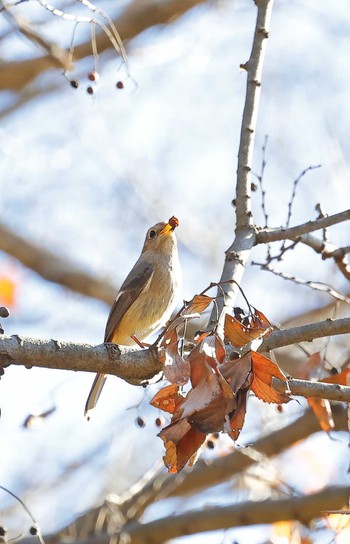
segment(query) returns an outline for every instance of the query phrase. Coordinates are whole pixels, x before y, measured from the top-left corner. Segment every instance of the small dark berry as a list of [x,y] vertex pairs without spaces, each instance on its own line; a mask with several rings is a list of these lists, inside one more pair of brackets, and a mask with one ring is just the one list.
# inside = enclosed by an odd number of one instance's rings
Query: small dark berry
[[10,314],[9,309],[6,307],[2,307],[4,306],[0,307],[0,317],[5,318],[7,318]]
[[124,83],[122,81],[118,81],[116,84],[116,87],[119,89],[123,89],[124,87]]
[[207,443],[207,447],[210,449],[214,449],[215,445],[215,444],[212,440],[208,440]]
[[88,94],[93,95],[94,93],[94,89],[90,86],[87,87],[87,92]]
[[135,421],[136,426],[141,427],[139,428],[144,428],[146,424],[143,418],[139,416],[138,416]]
[[279,413],[283,413],[284,410],[282,405],[277,405],[277,410]]
[[159,417],[158,416],[155,420],[155,424],[157,427],[161,427],[162,426],[164,422],[163,418]]
[[79,86],[79,82],[76,80],[72,80],[71,79],[70,84],[74,89],[77,89]]
[[31,535],[36,535],[38,534],[38,530],[36,526],[34,526],[34,525],[30,527],[29,531]]

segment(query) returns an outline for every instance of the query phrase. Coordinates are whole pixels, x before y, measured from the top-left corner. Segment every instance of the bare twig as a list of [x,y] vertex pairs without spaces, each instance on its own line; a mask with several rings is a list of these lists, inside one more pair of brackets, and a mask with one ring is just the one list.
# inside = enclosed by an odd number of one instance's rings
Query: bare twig
[[288,211],[286,223],[285,227],[288,228],[290,225],[291,218],[292,214],[292,210],[294,201],[295,200],[297,187],[302,178],[310,171],[321,167],[321,165],[317,165],[313,166],[311,165],[303,170],[297,177],[293,182],[293,186],[291,198],[288,204]]
[[[340,385],[321,382],[314,382],[305,380],[289,379],[288,382],[288,387],[292,395],[302,396],[306,398],[313,397],[350,403],[350,387]],[[272,384],[275,389],[280,392],[286,392],[286,383],[273,377]]]
[[304,234],[328,227],[350,219],[350,209],[349,209],[342,212],[312,221],[293,227],[288,228],[266,229],[259,229],[256,235],[256,243],[258,244],[283,240],[288,239],[294,240],[297,239]]
[[[199,4],[201,4],[206,0],[170,0],[166,2],[160,2],[157,0],[144,0],[140,3],[139,0],[133,0],[126,8],[123,13],[116,18],[113,22],[118,30],[122,40],[124,42],[133,38],[149,27],[160,24],[167,24],[174,21],[190,9]],[[50,69],[55,68],[65,69],[65,65],[49,56],[44,56],[34,59],[28,59],[4,63],[0,64],[0,90],[9,90],[18,91],[22,89],[42,73]],[[75,60],[79,60],[91,55],[91,39],[75,47]],[[96,36],[97,47],[100,53],[108,49],[111,45],[110,41],[104,33],[101,33]]]
[[308,287],[314,290],[329,294],[331,296],[337,300],[349,303],[350,299],[344,294],[335,289],[330,285],[320,282],[302,279],[288,273],[279,271],[270,267],[267,263],[261,263],[253,261],[252,265],[260,266],[261,269],[270,272],[275,275],[285,280],[292,281],[290,282]]

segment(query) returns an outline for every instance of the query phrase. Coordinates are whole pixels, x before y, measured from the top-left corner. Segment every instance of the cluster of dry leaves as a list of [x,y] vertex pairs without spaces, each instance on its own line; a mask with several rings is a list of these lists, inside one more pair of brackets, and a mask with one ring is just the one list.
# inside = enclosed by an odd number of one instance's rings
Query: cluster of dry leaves
[[[248,393],[250,389],[260,399],[266,402],[279,404],[289,402],[288,386],[286,377],[275,363],[261,354],[251,349],[250,343],[267,335],[273,330],[271,324],[261,312],[250,306],[249,316],[244,316],[240,310],[233,316],[226,314],[224,330],[226,345],[214,331],[202,334],[194,347],[186,357],[182,355],[179,348],[179,336],[176,328],[178,321],[166,331],[162,343],[166,353],[165,376],[171,384],[161,389],[151,400],[152,405],[172,415],[171,422],[158,434],[164,441],[166,451],[164,462],[170,472],[178,472],[189,462],[190,466],[195,462],[198,450],[205,441],[208,434],[225,431],[234,441],[238,438],[244,423]],[[214,299],[205,295],[197,295],[181,314],[182,321],[195,313],[199,313],[205,310]],[[279,393],[271,386],[273,376],[286,382],[286,394]],[[182,391],[182,387],[189,382],[190,388],[185,395]],[[231,344],[235,350],[228,358],[227,351]]]

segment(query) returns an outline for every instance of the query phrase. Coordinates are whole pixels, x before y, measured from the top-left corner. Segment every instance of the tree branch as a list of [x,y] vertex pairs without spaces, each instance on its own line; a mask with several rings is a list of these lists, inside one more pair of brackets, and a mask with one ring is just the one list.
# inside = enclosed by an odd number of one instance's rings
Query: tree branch
[[288,239],[295,240],[307,233],[326,228],[328,227],[350,219],[350,209],[349,209],[342,212],[332,215],[314,220],[294,227],[274,229],[269,228],[259,229],[256,235],[256,244],[266,243]]
[[[240,142],[238,156],[236,191],[236,227],[235,238],[231,246],[227,251],[220,282],[233,280],[237,283],[223,284],[223,289],[225,293],[225,300],[219,299],[217,303],[219,313],[224,319],[224,306],[232,309],[237,292],[237,284],[240,284],[251,250],[255,244],[255,229],[253,225],[251,206],[251,171],[252,167],[255,135],[261,88],[261,77],[273,4],[273,0],[256,0],[258,11],[252,48],[249,60],[242,66],[247,72],[247,80],[246,95],[241,128]],[[210,319],[214,321],[214,312]]]
[[[85,343],[64,342],[53,340],[22,338],[16,335],[12,336],[0,335],[0,365],[6,366],[10,364],[67,370],[93,372],[102,372],[118,376],[127,381],[138,381],[151,378],[162,370],[163,350],[153,346],[147,349],[133,348],[111,344],[90,345]],[[350,333],[350,318],[336,320],[327,319],[321,322],[284,330],[274,330],[269,337],[262,342],[259,351],[269,351],[276,348],[304,341],[310,341],[316,338],[332,335]]]
[[[157,0],[135,0],[128,5],[123,13],[113,21],[123,41],[130,40],[148,28],[156,25],[167,24],[174,21],[190,9],[199,4],[201,4],[206,0],[169,0],[166,2],[160,2]],[[42,73],[53,68],[59,68],[62,70],[67,66],[57,57],[47,56],[43,56],[39,58],[2,63],[0,65],[0,90],[7,90],[20,91]],[[86,57],[91,56],[92,52],[90,39],[75,48],[74,60],[79,60]],[[96,37],[97,39],[97,48],[100,53],[111,47],[110,39],[103,33],[98,33]]]
[[347,259],[347,248],[340,248],[328,242],[326,242],[309,233],[300,237],[300,241],[304,244],[309,246],[316,252],[320,254],[324,260],[326,259],[333,258],[335,262],[339,269],[346,279],[350,281],[350,265]]
[[[276,500],[250,501],[224,506],[207,507],[203,509],[191,511],[171,517],[171,523],[168,516],[145,524],[132,523],[121,531],[129,535],[131,544],[157,544],[181,536],[204,532],[243,526],[271,523],[287,520],[297,520],[305,524],[316,518],[323,517],[325,511],[332,509],[341,509],[348,501],[350,490],[350,486],[330,486],[317,493],[298,497],[285,498]],[[105,534],[105,538],[98,538],[97,543],[110,542],[110,537]]]
[[23,264],[37,273],[47,280],[58,283],[75,291],[84,295],[90,296],[111,304],[117,292],[117,287],[104,280],[92,276],[85,272],[75,264],[64,258],[59,256],[52,252],[24,239],[4,226],[0,224],[0,249],[19,260]]
[[259,348],[259,351],[270,351],[270,350],[289,345],[307,341],[309,342],[317,338],[350,333],[350,318],[344,318],[335,320],[329,319],[315,323],[311,323],[306,325],[291,328],[282,330],[274,330],[269,337],[263,340],[263,341]]
[[[204,532],[227,529],[235,527],[274,523],[287,520],[297,520],[306,525],[314,519],[323,517],[327,511],[341,509],[348,501],[350,490],[350,486],[329,486],[318,492],[308,495],[258,501],[249,501],[222,506],[213,506],[189,511],[181,514],[164,517],[144,524],[133,521],[126,525],[116,536],[123,535],[130,544],[159,544],[178,537]],[[82,540],[75,540],[75,544],[109,544],[111,537],[110,533],[101,533]],[[57,542],[57,536],[45,537],[46,544]],[[28,544],[30,540],[24,539],[22,544]]]
[[[315,382],[304,380],[292,379],[288,379],[288,388],[292,395],[301,396],[306,398],[313,397],[350,403],[350,387],[335,384],[319,382]],[[285,393],[286,391],[286,383],[276,378],[272,378],[272,385],[277,391]]]
[[162,370],[163,349],[152,346],[147,349],[131,348],[114,344],[102,344],[93,346],[83,343],[61,342],[54,340],[43,340],[13,336],[0,335],[0,365],[5,366],[13,364],[25,366],[30,368],[33,366],[37,367],[68,370],[106,373],[117,376],[133,384],[140,385],[142,381],[150,379]]

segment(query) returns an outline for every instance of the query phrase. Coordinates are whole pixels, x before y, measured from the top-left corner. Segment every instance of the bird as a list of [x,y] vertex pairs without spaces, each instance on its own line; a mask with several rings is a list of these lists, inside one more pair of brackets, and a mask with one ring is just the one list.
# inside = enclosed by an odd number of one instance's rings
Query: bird
[[[140,343],[167,323],[176,305],[181,289],[181,269],[179,261],[175,229],[179,224],[179,220],[173,215],[167,222],[160,222],[148,229],[140,256],[124,281],[110,310],[105,329],[104,342],[109,342],[129,346]],[[95,378],[86,402],[84,414],[88,420],[97,403],[108,375],[99,372]]]

